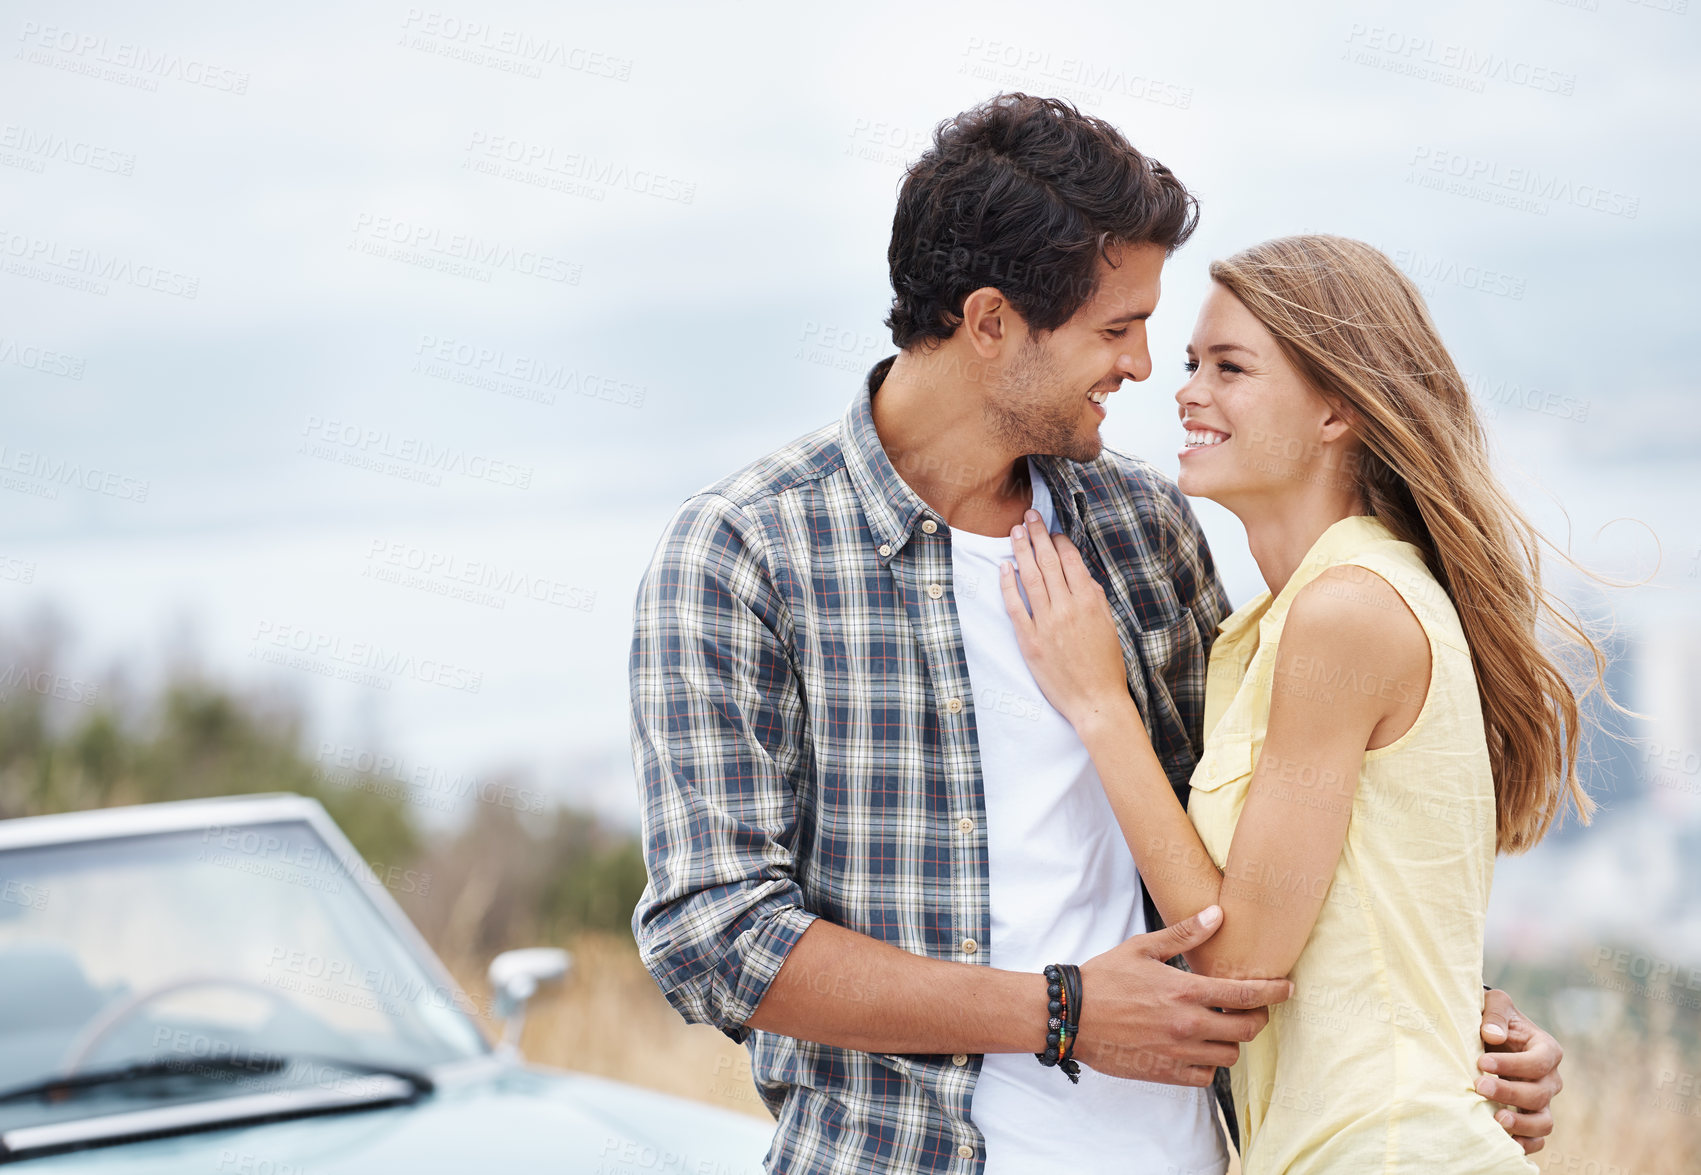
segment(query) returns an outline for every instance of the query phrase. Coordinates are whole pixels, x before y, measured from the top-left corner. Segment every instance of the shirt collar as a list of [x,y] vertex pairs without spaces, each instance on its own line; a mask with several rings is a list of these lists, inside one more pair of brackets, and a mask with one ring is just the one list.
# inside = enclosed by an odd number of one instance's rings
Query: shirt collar
[[[846,410],[842,419],[843,450],[846,466],[869,523],[871,537],[885,559],[897,555],[924,517],[944,525],[937,513],[921,499],[897,471],[882,445],[872,418],[873,392],[865,382]],[[1081,546],[1086,492],[1074,462],[1057,456],[1033,455],[1033,460],[1049,487],[1059,529]]]
[[1252,624],[1271,614],[1281,614],[1300,590],[1324,568],[1347,559],[1375,543],[1395,538],[1384,522],[1373,515],[1352,515],[1335,521],[1319,535],[1278,594],[1274,595],[1267,589],[1249,600],[1219,624],[1218,641],[1230,641]]
[[1076,463],[1066,458],[1052,455],[1034,455],[1033,460],[1044,476],[1052,491],[1053,503],[1060,532],[1067,534],[1077,547],[1083,547],[1087,494]]

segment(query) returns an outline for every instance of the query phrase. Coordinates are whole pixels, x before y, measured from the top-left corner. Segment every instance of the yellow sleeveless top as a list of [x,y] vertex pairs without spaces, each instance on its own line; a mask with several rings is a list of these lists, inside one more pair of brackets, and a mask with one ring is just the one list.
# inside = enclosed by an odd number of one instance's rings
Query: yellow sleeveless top
[[[1313,930],[1291,974],[1296,989],[1231,1069],[1232,1090],[1243,1136],[1244,1175],[1404,1173],[1524,1175],[1538,1168],[1492,1118],[1497,1107],[1477,1093],[1484,924],[1495,858],[1495,798],[1477,687],[1467,645],[1453,605],[1413,545],[1399,540],[1374,516],[1349,516],[1326,528],[1279,594],[1262,593],[1224,619],[1210,654],[1205,711],[1206,747],[1191,779],[1190,817],[1218,868],[1224,865],[1266,733],[1276,652],[1288,608],[1299,591],[1326,568],[1351,564],[1392,584],[1420,622],[1431,646],[1431,679],[1419,716],[1400,739],[1365,753],[1343,851]],[[1324,695],[1384,687],[1384,679],[1363,681],[1319,671],[1314,686]]]

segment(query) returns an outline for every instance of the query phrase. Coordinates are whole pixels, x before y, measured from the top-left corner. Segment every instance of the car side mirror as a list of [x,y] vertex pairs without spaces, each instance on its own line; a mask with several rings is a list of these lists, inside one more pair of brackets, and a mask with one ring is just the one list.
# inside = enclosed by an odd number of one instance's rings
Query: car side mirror
[[503,1032],[497,1051],[510,1055],[519,1055],[518,1045],[524,1021],[527,1003],[541,983],[563,979],[569,972],[572,964],[571,954],[564,949],[539,947],[510,950],[497,955],[489,964],[487,977],[494,996],[493,1013],[503,1021]]

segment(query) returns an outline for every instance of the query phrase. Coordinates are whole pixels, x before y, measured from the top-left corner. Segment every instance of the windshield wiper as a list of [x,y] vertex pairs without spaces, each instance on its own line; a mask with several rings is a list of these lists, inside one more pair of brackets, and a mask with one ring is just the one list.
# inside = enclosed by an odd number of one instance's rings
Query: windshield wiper
[[[354,1112],[411,1104],[435,1087],[424,1074],[355,1060],[295,1057],[274,1057],[281,1065],[310,1061],[362,1076],[359,1082],[289,1086],[264,1092],[212,1098],[169,1101],[148,1109],[103,1114],[0,1130],[0,1164],[36,1156],[242,1125],[291,1120],[315,1115]],[[0,1095],[7,1100],[40,1095],[39,1089],[87,1088],[65,1084],[97,1074],[37,1082],[35,1093],[25,1086]],[[175,1073],[185,1069],[184,1061],[141,1062],[112,1072],[145,1071],[158,1064]],[[237,1060],[233,1066],[249,1067],[246,1061]]]
[[359,1074],[394,1077],[409,1082],[417,1094],[431,1093],[435,1086],[429,1077],[414,1070],[337,1057],[253,1053],[237,1057],[201,1058],[185,1057],[153,1058],[71,1075],[59,1075],[0,1091],[0,1104],[27,1100],[64,1101],[87,1089],[163,1077],[193,1076],[222,1081],[232,1074],[273,1075],[298,1065],[322,1066]]
[[56,1075],[37,1081],[0,1091],[0,1104],[29,1100],[63,1101],[86,1089],[150,1078],[186,1075],[223,1076],[235,1072],[273,1073],[287,1065],[285,1058],[267,1055],[253,1055],[242,1058],[176,1058],[152,1059],[68,1075]]

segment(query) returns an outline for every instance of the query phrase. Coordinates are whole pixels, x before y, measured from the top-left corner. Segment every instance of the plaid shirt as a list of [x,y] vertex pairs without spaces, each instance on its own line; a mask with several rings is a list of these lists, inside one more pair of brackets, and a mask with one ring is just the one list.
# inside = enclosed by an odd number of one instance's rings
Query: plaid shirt
[[[986,1146],[969,1113],[980,1056],[864,1053],[744,1027],[791,947],[816,916],[923,956],[989,966],[999,958],[990,934],[989,869],[975,711],[954,593],[1000,589],[997,584],[953,584],[950,530],[904,481],[878,440],[866,385],[837,424],[822,427],[685,500],[668,526],[638,590],[630,662],[632,730],[648,881],[631,922],[644,964],[678,1012],[750,1046],[756,1088],[779,1122],[766,1169],[787,1172],[979,1172]],[[1203,693],[1209,646],[1230,606],[1192,510],[1177,488],[1144,461],[1106,449],[1091,463],[1035,457],[1053,496],[1059,528],[1073,540],[1115,610],[1132,692],[1172,784],[1183,801],[1202,740]],[[1161,925],[1148,899],[1148,926]]]

